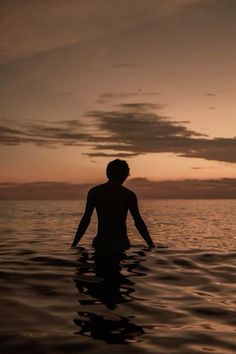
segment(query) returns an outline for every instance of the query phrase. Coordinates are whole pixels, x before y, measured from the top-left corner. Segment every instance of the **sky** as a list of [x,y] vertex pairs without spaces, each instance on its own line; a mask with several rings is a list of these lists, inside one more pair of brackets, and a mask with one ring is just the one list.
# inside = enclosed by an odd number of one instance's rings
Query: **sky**
[[[191,195],[190,190],[198,192],[199,180],[209,192],[219,182],[225,187],[226,180],[232,193],[236,188],[235,176],[236,168],[236,46],[236,2],[232,0],[56,0],[29,1],[2,0],[0,4],[0,77],[0,162],[1,166],[0,185],[1,192],[17,196],[20,188],[26,190],[47,182],[56,187],[55,192],[58,196],[65,186],[86,186],[104,181],[104,169],[110,160],[120,158],[127,160],[131,169],[130,184],[140,188],[140,181],[148,188],[155,188],[162,195],[159,187],[175,182],[179,189],[182,181],[190,181],[191,188],[187,187],[185,194]],[[228,197],[226,190],[220,197]]]

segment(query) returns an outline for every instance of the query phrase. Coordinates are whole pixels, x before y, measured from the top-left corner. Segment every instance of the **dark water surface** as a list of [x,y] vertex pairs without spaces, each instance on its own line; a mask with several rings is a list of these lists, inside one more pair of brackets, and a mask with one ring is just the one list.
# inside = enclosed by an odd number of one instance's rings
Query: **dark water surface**
[[96,254],[90,245],[96,229],[96,223],[94,219],[88,232],[77,249],[70,249],[70,245],[83,208],[83,202],[63,201],[36,201],[0,202],[0,354],[17,353],[102,353],[164,353],[169,354],[216,353],[220,354],[236,353],[236,201],[231,200],[207,201],[171,201],[145,201],[141,203],[142,212],[158,247],[150,251],[146,248],[129,220],[130,237],[133,247],[124,254],[107,256]]

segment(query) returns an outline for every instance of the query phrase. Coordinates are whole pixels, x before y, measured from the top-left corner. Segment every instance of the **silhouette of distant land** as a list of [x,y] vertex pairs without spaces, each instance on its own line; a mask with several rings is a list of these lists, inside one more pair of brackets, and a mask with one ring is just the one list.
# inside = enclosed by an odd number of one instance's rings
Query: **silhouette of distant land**
[[[140,177],[135,178],[130,178],[127,182],[127,187],[135,190],[139,193],[139,198],[155,200],[166,199],[236,199],[236,178],[195,179],[167,180],[151,180]],[[88,190],[93,186],[89,183],[80,183],[48,181],[39,181],[37,182],[29,182],[25,183],[21,182],[4,182],[0,183],[0,200],[84,200]],[[201,169],[201,167],[193,166],[192,169]]]

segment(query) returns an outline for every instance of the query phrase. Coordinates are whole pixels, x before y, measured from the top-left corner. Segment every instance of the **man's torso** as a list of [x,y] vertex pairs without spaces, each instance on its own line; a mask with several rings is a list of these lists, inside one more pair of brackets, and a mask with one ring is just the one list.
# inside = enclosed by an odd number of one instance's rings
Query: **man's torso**
[[94,247],[122,248],[128,248],[130,245],[127,234],[126,221],[128,210],[134,194],[133,192],[119,184],[113,184],[108,182],[93,188],[89,191],[90,199],[96,209],[98,220],[98,230],[97,235],[93,243]]

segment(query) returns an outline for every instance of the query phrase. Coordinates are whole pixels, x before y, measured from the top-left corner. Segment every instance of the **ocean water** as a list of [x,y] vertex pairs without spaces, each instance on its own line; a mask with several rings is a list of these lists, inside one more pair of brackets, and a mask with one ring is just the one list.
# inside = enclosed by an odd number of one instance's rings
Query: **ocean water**
[[141,211],[157,247],[152,250],[148,249],[136,231],[130,218],[128,220],[129,232],[132,248],[118,258],[106,259],[96,255],[91,247],[91,242],[96,230],[96,218],[93,218],[88,231],[76,249],[70,248],[84,205],[82,201],[0,201],[0,354],[84,353],[99,354],[133,353],[184,354],[216,353],[221,354],[236,353],[236,200],[172,200],[150,201],[140,201]]

